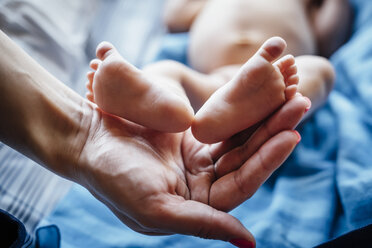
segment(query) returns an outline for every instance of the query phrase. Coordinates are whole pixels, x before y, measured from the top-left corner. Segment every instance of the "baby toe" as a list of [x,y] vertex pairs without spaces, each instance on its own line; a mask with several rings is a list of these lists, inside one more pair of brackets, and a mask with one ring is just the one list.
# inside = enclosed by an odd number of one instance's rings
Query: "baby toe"
[[287,55],[281,58],[277,61],[274,64],[274,66],[278,67],[278,68],[282,74],[283,73],[286,72],[288,69],[294,65],[295,65],[295,57],[294,59],[293,55]]
[[298,90],[297,85],[290,85],[292,86],[288,86],[285,90],[285,96],[287,101],[291,99],[296,96],[297,90]]
[[89,101],[94,102],[94,96],[92,92],[87,92],[86,95],[86,97]]
[[290,78],[289,76],[285,82],[287,86],[296,85],[299,83],[299,76],[297,74],[293,74],[295,75],[291,75]]
[[106,58],[115,51],[116,51],[115,47],[110,43],[108,42],[101,42],[97,47],[96,51],[96,55],[98,59],[103,60]]
[[271,63],[278,59],[284,51],[287,45],[285,41],[282,38],[278,37],[273,37],[265,41],[265,42],[260,48],[256,54],[256,56],[260,56],[270,63]]
[[98,70],[99,65],[102,63],[101,60],[97,59],[93,59],[90,63],[89,65],[91,69],[96,70]]

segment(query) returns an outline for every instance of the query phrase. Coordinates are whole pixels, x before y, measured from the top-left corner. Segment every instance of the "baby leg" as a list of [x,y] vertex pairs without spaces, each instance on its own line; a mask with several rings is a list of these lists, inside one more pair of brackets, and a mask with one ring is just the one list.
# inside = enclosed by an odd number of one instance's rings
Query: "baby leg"
[[322,57],[316,56],[307,56],[300,56],[295,58],[298,69],[298,74],[300,79],[298,85],[298,91],[302,94],[310,99],[312,104],[312,107],[307,115],[311,115],[315,111],[323,104],[324,104],[329,94],[333,87],[335,76],[334,72],[333,67],[330,62],[326,59]]
[[273,63],[282,53],[286,46],[286,42],[279,37],[268,39],[253,57],[244,65],[241,68],[234,78],[215,92],[197,113],[192,128],[193,133],[196,138],[202,142],[209,143],[213,143],[224,140],[237,133],[253,125],[267,117],[277,109],[288,99],[294,96],[296,92],[298,80],[297,70],[293,56],[286,56]]
[[185,130],[190,127],[194,117],[194,112],[184,91],[180,85],[170,81],[166,78],[147,74],[125,61],[114,47],[110,43],[104,42],[99,45],[97,49],[97,58],[91,62],[91,67],[94,71],[87,74],[89,80],[87,87],[90,92],[87,94],[87,98],[96,103],[102,110],[142,125],[159,131],[170,132],[179,132]]
[[224,69],[223,72],[218,71],[218,72],[211,74],[204,74],[194,70],[178,62],[170,60],[166,60],[148,65],[143,70],[146,74],[155,76],[159,78],[166,78],[169,82],[172,81],[176,85],[180,86],[185,92],[194,110],[197,111],[215,91],[223,85],[227,83],[238,70],[239,66],[232,66],[233,68]]

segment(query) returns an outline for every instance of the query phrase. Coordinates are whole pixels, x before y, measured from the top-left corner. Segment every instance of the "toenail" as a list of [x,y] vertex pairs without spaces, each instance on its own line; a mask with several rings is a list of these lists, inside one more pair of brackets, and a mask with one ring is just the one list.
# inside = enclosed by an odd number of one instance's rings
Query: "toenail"
[[307,97],[306,96],[304,97],[305,99],[308,103],[308,107],[306,107],[305,112],[305,113],[309,111],[311,108],[312,104],[311,100]]

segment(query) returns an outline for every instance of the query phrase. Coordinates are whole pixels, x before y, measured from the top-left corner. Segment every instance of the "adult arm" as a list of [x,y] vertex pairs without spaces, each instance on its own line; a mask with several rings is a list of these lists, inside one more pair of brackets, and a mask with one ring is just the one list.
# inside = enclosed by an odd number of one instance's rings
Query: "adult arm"
[[86,103],[81,97],[58,81],[11,41],[4,33],[0,32],[0,106],[0,140],[10,146],[51,170],[69,179],[74,179],[76,161],[87,137],[93,109],[91,105]]
[[[254,241],[253,237],[237,219],[225,213],[214,209],[208,205],[192,201],[185,201],[182,196],[173,195],[166,192],[168,183],[172,184],[177,174],[166,168],[175,162],[164,158],[180,151],[183,134],[161,134],[126,121],[103,113],[93,104],[85,100],[56,79],[39,65],[7,37],[4,33],[0,32],[0,115],[2,120],[0,124],[0,140],[61,176],[83,185],[96,197],[107,205],[123,222],[134,230],[146,234],[167,234],[180,233],[217,239],[227,240],[238,238]],[[173,204],[185,202],[183,209],[179,212],[174,212]],[[164,196],[171,197],[170,201],[163,201]]]

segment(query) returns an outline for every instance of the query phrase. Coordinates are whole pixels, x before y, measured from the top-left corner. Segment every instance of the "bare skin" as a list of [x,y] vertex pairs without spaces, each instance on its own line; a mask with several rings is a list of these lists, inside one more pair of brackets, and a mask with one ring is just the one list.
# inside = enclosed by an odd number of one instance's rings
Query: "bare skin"
[[195,137],[200,141],[206,143],[215,143],[224,140],[245,129],[252,126],[267,117],[272,113],[288,99],[292,98],[297,90],[298,76],[294,58],[291,56],[286,56],[276,61],[280,56],[286,47],[286,43],[281,38],[272,38],[265,42],[255,55],[250,58],[240,69],[237,75],[233,77],[230,81],[213,93],[197,113],[192,126],[192,130]]
[[[105,111],[159,131],[175,132],[185,130],[190,126],[193,119],[193,111],[180,80],[171,75],[164,75],[165,71],[171,71],[171,67],[163,68],[150,66],[146,68],[142,72],[125,61],[111,44],[103,43],[97,47],[97,59],[91,62],[91,66],[94,71],[88,74],[89,81],[87,87],[90,91],[87,96]],[[298,83],[297,70],[293,56],[286,56],[272,64],[282,53],[286,46],[284,40],[277,38],[272,38],[263,44],[255,56],[251,58],[225,87],[221,88],[219,92],[209,103],[216,106],[212,115],[201,110],[197,115],[193,128],[193,133],[198,140],[207,143],[213,143],[227,139],[236,133],[251,126],[266,117],[284,103],[286,99],[292,98],[296,92],[296,84]],[[199,91],[189,99],[199,99],[203,104],[204,100],[200,100]],[[234,121],[238,114],[241,118],[240,122]],[[211,139],[215,135],[208,130],[221,134]],[[255,106],[261,105],[259,111]],[[225,127],[219,124],[225,122]],[[212,77],[209,81],[217,79]],[[223,80],[220,75],[219,81]]]
[[91,90],[95,101],[101,109],[107,112],[124,118],[159,131],[178,132],[186,130],[192,123],[194,114],[193,110],[182,88],[169,79],[146,74],[124,60],[117,51],[110,43],[104,42],[99,45],[97,49],[97,60],[92,61],[91,67],[98,71],[88,74],[89,84],[87,89]]
[[[190,31],[190,41],[188,57],[190,63],[195,70],[208,74],[217,71],[228,71],[231,77],[235,73],[232,67],[236,65],[235,71],[253,54],[263,41],[270,37],[277,35],[285,39],[288,45],[286,52],[295,56],[310,55],[317,55],[328,57],[347,40],[351,27],[352,11],[347,0],[263,0],[259,1],[251,0],[180,0],[167,2],[164,15],[165,22],[171,32],[181,32]],[[324,102],[333,86],[334,74],[332,66],[324,58],[316,56],[307,56],[296,59],[300,77],[299,90],[303,95],[308,96],[314,105],[313,110]],[[319,96],[314,92],[314,88],[319,89]]]
[[[97,70],[103,59],[105,66],[96,72],[88,73],[89,82],[87,86],[90,91],[87,96],[107,112],[115,114],[157,130],[171,132],[183,131],[193,122],[193,133],[201,141],[210,143],[219,141],[257,122],[277,108],[283,103],[283,90],[276,91],[269,87],[261,87],[262,92],[241,90],[238,78],[241,68],[266,39],[274,35],[281,35],[289,45],[285,51],[298,56],[304,54],[315,54],[328,55],[340,46],[347,38],[348,29],[338,27],[340,22],[347,26],[351,13],[346,0],[300,0],[283,0],[279,6],[275,0],[254,1],[250,0],[233,0],[228,2],[221,0],[179,0],[168,2],[165,14],[165,20],[171,31],[190,31],[189,59],[195,71],[187,68],[175,62],[165,61],[148,66],[141,72],[127,63],[116,53],[106,59],[98,55],[98,60],[92,61],[92,69]],[[324,103],[333,86],[334,74],[332,66],[324,58],[316,56],[302,56],[295,59],[299,62],[298,74],[300,78],[298,90],[310,99],[313,104],[312,112]],[[235,87],[224,87],[225,93],[218,92],[219,97],[213,96],[202,109],[200,109],[214,92],[229,81],[231,86],[235,80]],[[273,101],[268,104],[261,103],[264,89],[266,90],[267,99],[271,97]],[[113,57],[121,61],[121,70],[113,69]],[[228,96],[230,100],[237,99],[227,106],[222,98]],[[125,103],[132,97],[131,102],[137,102],[138,109]],[[237,123],[232,120],[243,115],[245,120]],[[195,111],[200,110],[193,121],[193,113],[188,100]],[[106,70],[117,70],[108,76]],[[294,94],[295,88],[291,87],[289,95]],[[250,80],[254,86],[254,76],[249,76]],[[240,97],[230,92],[241,92]],[[226,123],[222,127],[217,120]],[[99,48],[101,54],[105,50]],[[112,75],[117,75],[114,81]],[[106,43],[106,50],[110,49]]]
[[346,41],[350,32],[351,22],[351,10],[348,0],[263,0],[259,1],[251,0],[233,0],[229,1],[219,0],[168,0],[164,16],[165,22],[171,32],[181,32],[190,31],[189,61],[194,69],[201,72],[208,73],[225,65],[240,64],[245,63],[246,59],[252,56],[259,46],[268,38],[274,36],[279,36],[286,40],[288,47],[286,52],[295,56],[306,55],[318,55],[327,57],[331,54]]
[[0,123],[0,140],[59,175],[74,181],[86,187],[92,194],[109,207],[122,222],[137,232],[152,235],[168,235],[177,233],[227,241],[237,244],[244,242],[254,248],[254,238],[238,219],[225,212],[234,208],[251,196],[273,171],[281,165],[299,141],[299,136],[293,129],[301,119],[309,105],[304,97],[297,95],[287,102],[272,116],[263,122],[259,128],[249,129],[221,143],[212,145],[201,144],[189,132],[177,133],[161,133],[104,112],[95,104],[84,99],[60,82],[41,67],[1,32],[0,33],[0,116],[5,116]]

